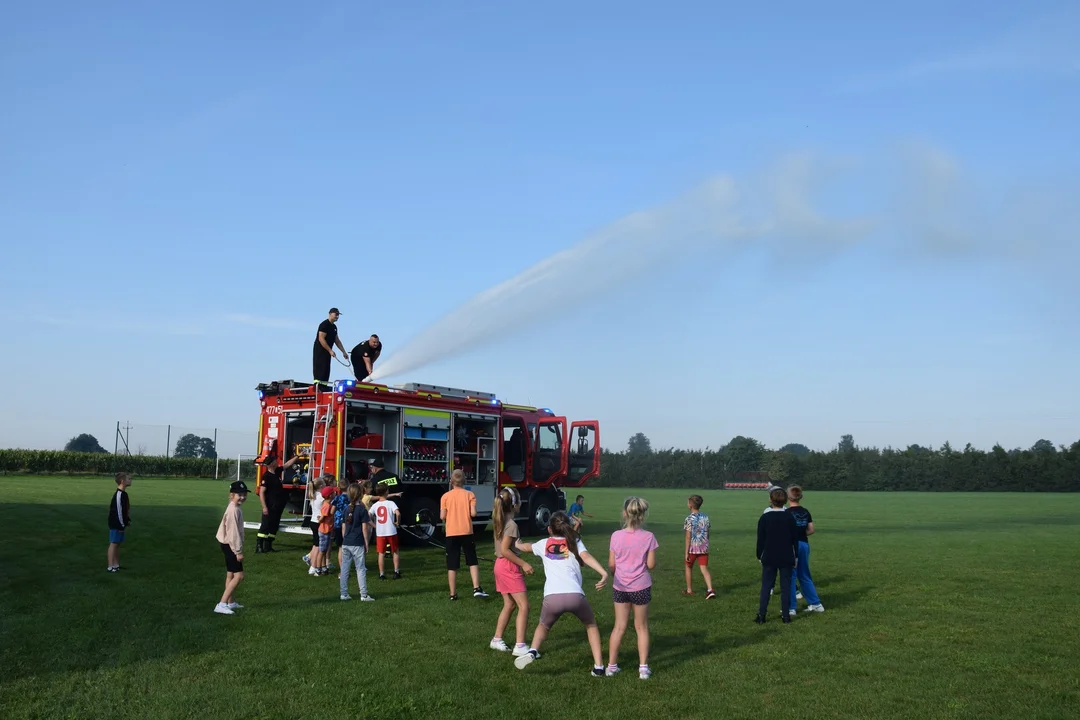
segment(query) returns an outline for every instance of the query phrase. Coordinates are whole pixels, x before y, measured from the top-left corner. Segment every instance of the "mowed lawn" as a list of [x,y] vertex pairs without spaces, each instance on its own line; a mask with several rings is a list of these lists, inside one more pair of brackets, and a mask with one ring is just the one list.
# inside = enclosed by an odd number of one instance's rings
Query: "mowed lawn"
[[[594,679],[584,631],[574,617],[565,617],[554,628],[539,661],[518,672],[509,656],[488,649],[500,603],[487,561],[480,566],[488,600],[472,599],[466,579],[458,602],[448,601],[443,554],[432,547],[403,552],[403,580],[379,582],[369,556],[372,603],[339,602],[337,576],[309,577],[300,559],[308,544],[301,535],[281,534],[275,555],[254,555],[255,531],[247,530],[247,577],[237,595],[246,608],[232,617],[213,614],[224,577],[222,556],[213,536],[227,497],[224,482],[136,478],[130,490],[133,521],[118,574],[106,573],[106,506],[113,488],[110,478],[3,477],[0,513],[7,539],[0,547],[0,717],[9,718],[531,718],[1066,718],[1080,715],[1080,617],[1077,612],[1080,495],[807,493],[818,531],[812,538],[812,568],[826,611],[780,624],[778,595],[764,627],[753,624],[761,572],[754,555],[755,524],[767,501],[764,491],[703,492],[713,528],[711,565],[720,597],[706,602],[696,574],[697,597],[682,597],[685,491],[642,491],[652,506],[649,526],[661,542],[651,612],[653,678],[638,680],[634,634],[628,632],[620,658],[625,672],[612,679]],[[586,488],[587,545],[603,562],[626,490]],[[585,571],[606,647],[613,616],[609,590],[592,591],[595,573]],[[530,635],[539,615],[543,572],[539,563],[530,584]],[[246,512],[254,520],[259,508],[253,497]],[[491,557],[486,530],[481,554]]]

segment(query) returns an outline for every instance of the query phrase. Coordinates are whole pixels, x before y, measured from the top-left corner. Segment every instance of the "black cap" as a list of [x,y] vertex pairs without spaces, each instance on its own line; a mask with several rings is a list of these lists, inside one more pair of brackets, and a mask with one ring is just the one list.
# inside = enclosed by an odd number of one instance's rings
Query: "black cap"
[[249,492],[248,488],[244,482],[239,480],[233,482],[230,486],[230,493],[234,493],[238,494],[243,493],[247,493]]
[[382,468],[383,466],[383,461],[378,458],[372,458],[368,461],[370,466]]
[[332,307],[328,312],[328,314],[332,314],[334,313],[341,314],[340,310],[336,307]]

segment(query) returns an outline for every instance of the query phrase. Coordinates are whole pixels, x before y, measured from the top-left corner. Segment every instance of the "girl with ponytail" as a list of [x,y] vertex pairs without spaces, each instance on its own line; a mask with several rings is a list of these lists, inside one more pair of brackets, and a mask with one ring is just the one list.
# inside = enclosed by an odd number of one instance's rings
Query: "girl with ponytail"
[[617,661],[619,651],[632,611],[639,655],[639,678],[645,680],[651,676],[648,659],[650,641],[648,619],[652,583],[650,571],[655,569],[658,544],[654,534],[643,528],[649,505],[642,497],[631,496],[625,500],[622,513],[623,528],[615,532],[610,538],[608,565],[613,574],[613,594],[615,621],[609,641],[609,663],[605,672],[609,678],[620,671]]
[[492,649],[504,652],[511,650],[503,640],[503,634],[516,607],[517,610],[516,627],[516,644],[513,650],[513,656],[521,656],[529,652],[525,639],[529,608],[525,580],[523,574],[533,575],[533,567],[520,558],[514,544],[520,537],[520,532],[514,518],[520,510],[520,496],[515,488],[508,486],[501,489],[494,504],[492,517],[496,558],[494,568],[496,590],[503,595],[503,607],[497,621],[495,634],[488,646]]
[[516,546],[523,553],[532,553],[543,560],[545,572],[544,598],[539,623],[534,633],[531,648],[515,660],[516,667],[521,670],[540,657],[539,649],[550,629],[563,614],[572,613],[585,625],[594,663],[591,675],[602,678],[605,673],[602,655],[601,636],[592,610],[585,596],[581,567],[586,564],[602,576],[595,586],[598,591],[606,584],[608,573],[597,560],[590,555],[578,535],[572,520],[564,511],[553,513],[548,528],[549,537],[543,541],[535,543],[516,542]]

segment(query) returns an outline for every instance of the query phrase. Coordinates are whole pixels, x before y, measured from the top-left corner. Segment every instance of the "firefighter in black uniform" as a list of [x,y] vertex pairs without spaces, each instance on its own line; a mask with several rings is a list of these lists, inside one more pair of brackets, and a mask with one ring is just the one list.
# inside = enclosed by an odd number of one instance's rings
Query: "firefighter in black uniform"
[[[349,360],[349,354],[345,349],[338,335],[336,323],[340,316],[339,308],[334,307],[329,310],[328,318],[319,325],[316,338],[313,345],[313,374],[316,385],[329,385],[329,380],[331,369],[331,358],[336,356],[333,349],[335,345],[341,350],[345,360]],[[327,388],[318,388],[322,390]]]
[[281,516],[287,504],[287,493],[283,488],[282,473],[283,469],[290,467],[299,459],[295,456],[285,463],[283,467],[278,467],[277,456],[272,454],[264,462],[265,469],[261,479],[259,496],[262,507],[262,517],[257,536],[256,553],[271,552],[277,552],[272,545],[279,527]]

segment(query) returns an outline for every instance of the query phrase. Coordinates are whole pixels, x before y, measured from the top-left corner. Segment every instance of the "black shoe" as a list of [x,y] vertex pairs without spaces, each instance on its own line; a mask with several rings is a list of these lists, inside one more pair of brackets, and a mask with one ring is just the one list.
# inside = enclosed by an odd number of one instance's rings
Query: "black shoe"
[[459,597],[455,594],[451,595],[450,594],[449,599],[452,601],[456,601],[458,598]]
[[261,553],[265,550],[263,550],[263,545],[264,541],[261,537],[257,539],[256,550],[256,554]]
[[782,614],[781,618],[783,623],[786,624],[790,624],[792,621],[791,616],[788,614]]
[[765,616],[761,614],[758,614],[755,619],[754,623],[761,625],[761,624],[765,624],[766,620]]
[[400,571],[395,571],[393,575],[393,580],[398,580],[402,578]]
[[378,577],[378,579],[383,581],[386,580],[386,576],[384,574],[380,574]]
[[274,553],[279,552],[273,548],[272,544],[275,540],[271,538],[264,539],[264,552],[269,553]]

